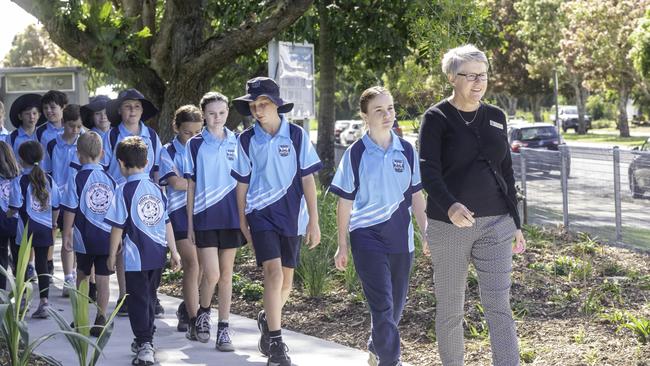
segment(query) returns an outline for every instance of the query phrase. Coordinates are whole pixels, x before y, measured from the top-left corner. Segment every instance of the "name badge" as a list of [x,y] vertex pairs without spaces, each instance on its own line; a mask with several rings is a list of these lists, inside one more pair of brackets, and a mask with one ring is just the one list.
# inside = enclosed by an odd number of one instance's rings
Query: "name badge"
[[503,124],[496,122],[492,120],[490,120],[490,125],[492,126],[503,130],[504,128]]

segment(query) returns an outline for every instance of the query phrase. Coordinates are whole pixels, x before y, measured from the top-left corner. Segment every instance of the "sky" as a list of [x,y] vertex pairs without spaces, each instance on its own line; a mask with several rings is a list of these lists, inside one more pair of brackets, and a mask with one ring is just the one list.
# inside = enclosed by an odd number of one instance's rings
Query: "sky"
[[15,35],[23,30],[27,25],[37,23],[37,19],[32,16],[17,5],[8,0],[0,0],[0,26],[0,60],[5,58],[6,53],[11,49],[11,44]]

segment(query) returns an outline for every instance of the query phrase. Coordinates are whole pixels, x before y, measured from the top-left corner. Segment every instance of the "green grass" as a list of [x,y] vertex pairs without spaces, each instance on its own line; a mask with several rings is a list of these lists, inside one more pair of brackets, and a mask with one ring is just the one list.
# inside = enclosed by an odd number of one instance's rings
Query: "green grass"
[[572,132],[567,132],[561,136],[567,141],[574,141],[594,143],[615,144],[625,146],[639,146],[647,140],[648,136],[634,136],[626,138],[621,137],[617,134],[599,133],[590,133],[583,135],[579,135]]

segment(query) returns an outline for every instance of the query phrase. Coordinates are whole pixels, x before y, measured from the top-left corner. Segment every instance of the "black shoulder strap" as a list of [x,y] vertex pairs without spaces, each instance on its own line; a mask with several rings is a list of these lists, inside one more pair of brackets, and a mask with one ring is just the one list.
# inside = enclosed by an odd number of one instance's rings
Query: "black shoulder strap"
[[113,151],[114,151],[117,141],[119,134],[119,132],[118,127],[115,127],[111,129],[109,133],[109,146],[112,152]]

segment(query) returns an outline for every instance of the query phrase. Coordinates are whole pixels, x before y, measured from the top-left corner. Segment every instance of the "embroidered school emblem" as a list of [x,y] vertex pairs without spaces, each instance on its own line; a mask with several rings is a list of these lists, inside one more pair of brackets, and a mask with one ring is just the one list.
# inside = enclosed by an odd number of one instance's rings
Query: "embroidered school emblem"
[[48,205],[42,205],[35,195],[32,192],[31,199],[31,209],[35,212],[46,212],[48,208]]
[[400,159],[394,159],[393,162],[393,167],[396,172],[400,173],[404,171],[404,161]]
[[86,193],[86,200],[88,207],[93,213],[98,214],[105,214],[110,206],[113,194],[109,186],[104,183],[98,182],[92,184],[88,189]]
[[290,146],[288,145],[279,145],[278,149],[280,156],[285,157],[289,155],[290,150]]
[[164,209],[162,201],[157,197],[151,194],[147,194],[142,196],[139,201],[137,207],[137,212],[140,219],[145,225],[149,226],[153,226],[159,223],[163,216]]
[[11,186],[11,184],[9,180],[5,180],[0,183],[0,200],[4,201],[8,201],[10,196]]
[[230,160],[234,160],[235,156],[235,150],[233,149],[227,149],[226,154],[227,152],[227,159]]

